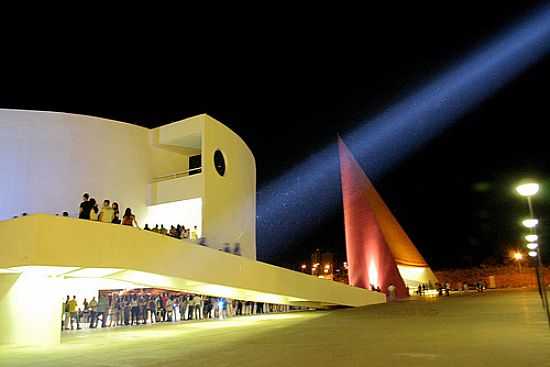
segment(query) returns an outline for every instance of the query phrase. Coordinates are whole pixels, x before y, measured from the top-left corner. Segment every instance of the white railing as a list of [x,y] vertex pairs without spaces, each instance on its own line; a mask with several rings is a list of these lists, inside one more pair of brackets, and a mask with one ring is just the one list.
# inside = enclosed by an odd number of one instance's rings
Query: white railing
[[152,181],[155,182],[163,181],[182,177],[190,176],[192,172],[200,172],[202,168],[203,167],[196,167],[198,168],[194,168],[187,170],[178,172],[163,176],[153,178]]

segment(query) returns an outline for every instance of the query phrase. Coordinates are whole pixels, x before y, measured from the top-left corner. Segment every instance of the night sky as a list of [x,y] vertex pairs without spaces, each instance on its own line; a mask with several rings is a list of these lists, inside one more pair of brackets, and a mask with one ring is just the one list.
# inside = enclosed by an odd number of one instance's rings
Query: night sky
[[[343,134],[408,94],[513,23],[543,3],[523,1],[514,6],[457,2],[453,5],[402,7],[336,10],[324,8],[322,13],[274,10],[242,21],[212,15],[212,27],[186,22],[147,31],[84,32],[77,43],[58,43],[49,36],[36,36],[36,54],[25,62],[13,59],[2,60],[5,73],[0,95],[0,108],[51,110],[87,114],[153,127],[200,113],[207,113],[225,123],[245,140],[257,158],[258,206],[269,195],[281,195],[281,203],[285,193],[266,193],[263,188],[290,168],[331,144],[336,155],[336,134]],[[542,195],[536,199],[535,209],[543,218],[543,235],[550,230],[544,223],[550,212],[550,168],[547,127],[550,122],[550,55],[460,119],[457,123],[373,183],[422,254],[435,269],[468,266],[502,261],[509,248],[521,246],[522,233],[519,220],[527,214],[527,207],[513,192],[514,184],[523,177],[535,177],[545,184]],[[303,217],[314,230],[304,231],[302,223],[279,218],[259,222],[257,237],[260,260],[294,268],[317,247],[344,256],[345,247],[341,201],[335,201],[329,214],[317,215],[314,210]],[[273,243],[272,233],[284,233],[285,243]],[[314,192],[303,200],[319,201],[326,198]]]

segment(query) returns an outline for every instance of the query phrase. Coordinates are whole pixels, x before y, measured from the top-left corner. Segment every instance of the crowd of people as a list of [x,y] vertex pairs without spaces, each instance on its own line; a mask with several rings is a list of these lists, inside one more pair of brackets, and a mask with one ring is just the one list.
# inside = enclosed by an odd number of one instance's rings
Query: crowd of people
[[423,283],[419,284],[415,291],[415,294],[420,296],[425,295],[432,289],[437,290],[438,296],[449,296],[451,291],[451,290],[462,291],[467,291],[474,288],[478,292],[482,292],[487,289],[487,284],[484,280],[480,280],[475,283],[472,288],[467,282],[458,282],[456,287],[452,287],[450,282],[441,282],[443,283],[436,282],[434,286],[430,281],[428,284]]
[[198,241],[199,239],[198,231],[197,226],[194,226],[192,230],[191,229],[179,224],[175,226],[171,225],[170,229],[165,228],[163,224],[160,225],[156,224],[154,228],[150,228],[148,224],[145,223],[144,230],[153,232],[169,236],[174,238],[185,239],[190,239],[194,241]]
[[95,296],[90,300],[84,299],[80,305],[77,301],[76,296],[66,298],[62,305],[62,330],[82,329],[82,325],[87,324],[89,328],[143,325],[150,323],[171,322],[208,319],[225,319],[231,317],[278,312],[286,312],[300,308],[283,305],[204,296],[200,295],[174,292],[161,292],[155,290],[126,293],[121,292],[101,293],[97,300]]
[[[91,197],[89,193],[84,193],[82,201],[79,208],[78,218],[88,220],[114,224],[120,224],[140,228],[135,216],[130,208],[126,208],[121,218],[120,214],[120,205],[116,202],[112,202],[108,199],[104,200],[100,209],[95,198]],[[145,223],[144,230],[179,239],[188,239],[206,247],[207,245],[206,237],[200,236],[197,225],[187,228],[183,224],[171,225],[169,230],[162,224],[156,224],[153,228]],[[241,252],[240,244],[236,243],[232,245],[228,243],[224,243],[220,251],[240,256]],[[61,216],[68,217],[69,213],[64,211]],[[21,216],[27,216],[27,213],[22,213]]]
[[95,198],[90,198],[89,193],[83,193],[83,200],[80,205],[78,218],[106,223],[119,224],[139,227],[135,216],[132,212],[131,208],[126,208],[122,217],[120,217],[120,208],[118,203],[113,201],[112,205],[109,199],[104,200],[101,208],[99,208]]

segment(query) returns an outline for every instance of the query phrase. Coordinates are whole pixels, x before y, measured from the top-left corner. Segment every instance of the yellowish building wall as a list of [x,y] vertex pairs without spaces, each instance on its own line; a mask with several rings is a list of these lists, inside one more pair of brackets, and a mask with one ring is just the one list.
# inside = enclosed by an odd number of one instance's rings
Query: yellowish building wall
[[[37,215],[0,222],[0,243],[9,244],[0,248],[0,269],[24,266],[41,266],[99,268],[111,268],[141,272],[142,278],[132,280],[142,284],[153,284],[170,288],[177,281],[185,281],[191,286],[202,284],[276,295],[280,296],[282,301],[287,297],[325,304],[359,306],[385,301],[384,295],[311,276],[194,244],[188,241],[178,240],[129,227],[60,217]],[[225,296],[214,292],[211,296]]]
[[[203,227],[203,233],[211,247],[222,248],[224,243],[228,243],[232,246],[236,243],[240,244],[242,255],[252,259],[256,259],[256,238],[255,234],[256,206],[256,169],[254,157],[250,150],[240,137],[225,126],[209,116],[205,116],[203,147],[203,173],[205,177],[205,191],[203,209],[204,220]],[[214,154],[216,150],[220,150],[225,158],[226,171],[223,177],[218,174],[214,166]]]
[[0,344],[33,345],[59,344],[61,324],[61,314],[62,308],[60,288],[62,280],[35,273],[25,273],[21,274],[0,274]]

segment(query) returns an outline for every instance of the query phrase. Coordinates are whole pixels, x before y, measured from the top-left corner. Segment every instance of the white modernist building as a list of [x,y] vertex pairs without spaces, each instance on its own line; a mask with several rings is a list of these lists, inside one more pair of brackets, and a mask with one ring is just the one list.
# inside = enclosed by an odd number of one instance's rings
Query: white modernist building
[[[76,217],[82,193],[89,192],[100,205],[104,199],[118,202],[123,210],[129,207],[135,212],[139,225],[154,224],[195,226],[211,247],[221,248],[227,243],[233,246],[239,242],[243,256],[255,259],[255,163],[253,155],[242,139],[228,128],[208,115],[201,115],[152,129],[106,119],[65,113],[9,110],[0,110],[0,153],[3,158],[0,163],[3,178],[0,182],[0,220],[11,218],[24,212],[57,214],[66,211]],[[223,176],[218,173],[214,163],[215,156],[218,167],[225,166]]]
[[[252,301],[319,307],[343,306],[361,306],[385,301],[385,295],[303,274],[256,261],[255,220],[256,169],[253,155],[245,143],[230,129],[207,115],[201,115],[152,129],[95,117],[51,112],[0,110],[0,211],[0,344],[47,344],[60,342],[61,303],[65,294],[89,297],[102,289],[158,288]],[[196,226],[207,246],[130,227],[76,219],[81,196],[86,191],[101,204],[104,199],[118,202],[122,210],[131,207],[141,227],[145,224]],[[218,250],[228,248],[233,250],[239,247],[241,256]],[[70,212],[70,217],[55,216],[65,211]]]

